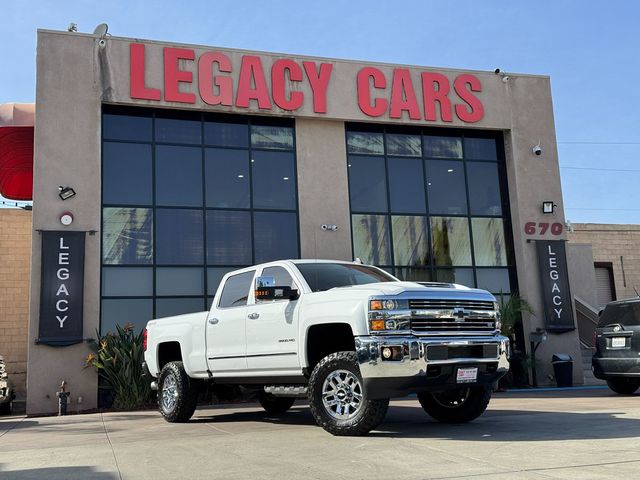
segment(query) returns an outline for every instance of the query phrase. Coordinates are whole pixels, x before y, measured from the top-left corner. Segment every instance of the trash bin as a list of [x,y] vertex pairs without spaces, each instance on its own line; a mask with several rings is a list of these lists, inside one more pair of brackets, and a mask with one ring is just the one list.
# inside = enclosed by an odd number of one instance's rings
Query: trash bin
[[566,354],[554,354],[552,357],[552,363],[554,370],[556,381],[558,387],[573,387],[573,361],[570,355]]

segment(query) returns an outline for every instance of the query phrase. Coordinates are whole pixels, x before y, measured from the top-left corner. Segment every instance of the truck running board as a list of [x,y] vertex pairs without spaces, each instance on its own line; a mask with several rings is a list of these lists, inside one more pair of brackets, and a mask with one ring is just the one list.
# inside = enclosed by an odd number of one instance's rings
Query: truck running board
[[264,391],[277,397],[292,397],[303,398],[307,396],[307,387],[303,385],[288,385],[284,386],[280,385],[268,385],[264,387]]

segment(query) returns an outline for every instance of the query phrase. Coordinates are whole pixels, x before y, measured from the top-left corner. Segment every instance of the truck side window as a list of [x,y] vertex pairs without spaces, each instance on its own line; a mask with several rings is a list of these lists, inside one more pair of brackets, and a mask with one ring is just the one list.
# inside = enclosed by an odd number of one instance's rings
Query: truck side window
[[226,308],[246,305],[249,293],[251,291],[255,270],[254,270],[229,277],[224,285],[219,303],[219,308]]
[[262,276],[273,277],[275,281],[275,286],[288,286],[292,288],[297,288],[291,276],[288,271],[284,268],[279,266],[269,267],[263,269]]

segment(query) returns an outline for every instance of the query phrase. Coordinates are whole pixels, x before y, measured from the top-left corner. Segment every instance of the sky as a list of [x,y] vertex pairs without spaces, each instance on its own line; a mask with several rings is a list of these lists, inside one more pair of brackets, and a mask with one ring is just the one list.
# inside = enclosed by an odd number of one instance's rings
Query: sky
[[80,32],[91,33],[97,24],[106,22],[112,35],[224,47],[392,63],[444,67],[550,75],[566,218],[574,223],[640,223],[640,121],[640,2],[633,0],[534,0],[377,1],[345,0],[325,0],[317,2],[275,0],[265,1],[220,0],[200,1],[135,0],[71,1],[0,0],[0,12],[3,19],[0,40],[0,102],[34,102],[36,28],[66,30],[70,22],[76,23]]

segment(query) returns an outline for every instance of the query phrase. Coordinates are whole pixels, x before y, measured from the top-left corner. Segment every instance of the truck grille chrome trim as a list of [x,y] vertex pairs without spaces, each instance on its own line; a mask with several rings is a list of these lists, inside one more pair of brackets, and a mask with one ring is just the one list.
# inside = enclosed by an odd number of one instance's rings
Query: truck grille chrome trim
[[490,301],[447,299],[409,299],[409,305],[411,312],[410,329],[416,334],[426,334],[440,332],[493,332],[496,328],[496,313],[494,303]]
[[494,303],[490,301],[475,301],[471,300],[443,299],[438,300],[434,299],[409,299],[409,309],[451,309],[458,308],[474,310],[494,310]]

